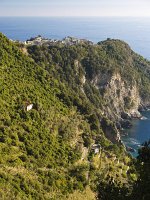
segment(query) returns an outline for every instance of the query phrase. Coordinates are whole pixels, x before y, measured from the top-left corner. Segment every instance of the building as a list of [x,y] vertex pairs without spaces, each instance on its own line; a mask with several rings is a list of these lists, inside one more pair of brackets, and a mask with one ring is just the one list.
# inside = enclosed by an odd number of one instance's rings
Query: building
[[29,111],[33,108],[33,104],[29,104],[28,106],[27,104],[26,110]]
[[93,154],[98,154],[99,153],[101,148],[100,144],[93,144],[91,150],[95,153]]

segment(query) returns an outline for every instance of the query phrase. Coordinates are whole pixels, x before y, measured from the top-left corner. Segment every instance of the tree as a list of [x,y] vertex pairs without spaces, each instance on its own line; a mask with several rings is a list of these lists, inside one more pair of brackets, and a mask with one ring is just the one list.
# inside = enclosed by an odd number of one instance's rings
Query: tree
[[144,143],[141,149],[139,149],[139,154],[137,158],[138,163],[137,164],[137,169],[139,173],[139,177],[136,183],[135,184],[133,191],[133,193],[131,197],[131,199],[144,200],[149,200],[150,198],[150,139],[149,141]]

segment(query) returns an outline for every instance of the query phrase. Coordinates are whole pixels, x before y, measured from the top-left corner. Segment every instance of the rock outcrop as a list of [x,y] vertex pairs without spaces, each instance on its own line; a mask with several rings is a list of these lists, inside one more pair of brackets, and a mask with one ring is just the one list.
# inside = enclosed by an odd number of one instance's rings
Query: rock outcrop
[[105,102],[104,110],[104,114],[110,119],[114,121],[118,120],[136,118],[140,118],[141,116],[140,112],[138,110],[141,104],[141,100],[138,87],[135,80],[134,82],[129,84],[128,82],[124,81],[119,73],[115,73],[111,74],[106,74],[104,75],[100,74],[95,77],[96,78],[92,80],[92,84],[103,93],[103,97]]
[[142,105],[141,104],[141,98],[139,94],[139,89],[135,80],[131,83],[129,83],[124,80],[123,79],[119,73],[115,73],[111,74],[99,74],[90,82],[102,93],[105,105],[103,107],[103,115],[115,123],[115,125],[113,128],[109,126],[104,125],[103,127],[107,127],[108,128],[103,128],[105,134],[107,138],[109,138],[113,143],[120,142],[120,132],[117,130],[121,130],[123,128],[129,128],[132,126],[131,123],[131,119],[134,118],[140,118],[142,117],[139,111],[139,109]]

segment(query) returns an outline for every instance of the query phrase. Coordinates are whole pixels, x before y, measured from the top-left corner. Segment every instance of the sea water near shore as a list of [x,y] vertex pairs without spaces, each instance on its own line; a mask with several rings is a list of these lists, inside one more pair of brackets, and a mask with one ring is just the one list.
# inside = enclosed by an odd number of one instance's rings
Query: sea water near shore
[[143,117],[140,121],[140,119],[133,119],[132,122],[132,126],[129,130],[125,130],[125,134],[126,133],[123,137],[122,135],[122,139],[125,145],[134,149],[136,151],[130,153],[135,157],[138,155],[138,150],[142,145],[144,142],[149,140],[150,138],[150,111],[145,111],[141,113]]
[[[41,35],[48,38],[55,39],[61,39],[67,36],[73,36],[78,38],[82,38],[90,40],[96,43],[99,41],[104,40],[108,38],[114,38],[123,40],[127,42],[131,47],[134,51],[140,54],[144,57],[150,60],[150,18],[128,18],[120,17],[122,18],[114,17],[88,17],[84,18],[76,17],[78,18],[70,17],[71,18],[63,17],[0,17],[0,32],[4,33],[8,38],[15,40],[19,40],[24,41],[34,36]],[[127,146],[131,147],[136,150],[135,152],[132,152],[133,157],[137,155],[137,149],[139,148],[144,141],[150,139],[150,111],[141,113],[146,117],[145,120],[132,120],[133,125],[131,129],[126,131],[127,135],[122,137],[122,139]]]

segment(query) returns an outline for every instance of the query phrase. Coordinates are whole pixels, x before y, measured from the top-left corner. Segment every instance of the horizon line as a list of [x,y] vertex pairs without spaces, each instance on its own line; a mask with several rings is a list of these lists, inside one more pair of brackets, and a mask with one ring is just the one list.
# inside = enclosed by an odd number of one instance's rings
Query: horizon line
[[128,16],[124,15],[118,16],[120,15],[116,16],[118,15],[111,15],[113,16],[109,15],[105,15],[93,16],[78,16],[74,15],[76,16],[71,15],[73,16],[68,15],[68,16],[53,15],[49,16],[51,15],[47,16],[35,16],[37,15],[33,16],[31,15],[27,16],[23,15],[25,16],[21,15],[12,15],[14,16],[10,15],[11,16],[7,15],[8,16],[4,15],[0,15],[0,17],[60,17],[58,18],[63,17],[72,17],[76,18],[74,17],[79,18],[80,17],[81,19],[81,17],[85,18],[90,17],[124,17],[122,18],[126,17],[139,18],[150,18],[150,15],[146,16],[138,16],[126,15]]

